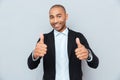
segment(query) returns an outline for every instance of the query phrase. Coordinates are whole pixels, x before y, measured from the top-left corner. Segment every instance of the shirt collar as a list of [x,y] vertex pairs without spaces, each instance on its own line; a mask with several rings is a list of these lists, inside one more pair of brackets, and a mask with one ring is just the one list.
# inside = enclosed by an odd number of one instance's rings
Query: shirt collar
[[56,30],[54,30],[54,33],[55,37],[59,35],[60,34],[62,34],[66,36],[68,35],[68,28],[66,28],[63,32],[59,32]]

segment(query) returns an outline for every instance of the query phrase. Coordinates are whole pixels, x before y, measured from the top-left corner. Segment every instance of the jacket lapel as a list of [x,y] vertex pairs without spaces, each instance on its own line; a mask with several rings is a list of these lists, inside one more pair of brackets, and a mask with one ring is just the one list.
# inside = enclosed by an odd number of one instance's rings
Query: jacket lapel
[[72,47],[74,43],[74,37],[72,32],[69,28],[68,31],[69,29],[68,36],[68,53],[69,59],[71,54],[72,50],[71,52],[72,48]]
[[[52,54],[55,59],[55,46],[54,33],[54,29],[51,33],[50,38],[50,46],[52,50]],[[52,45],[51,46],[51,44],[52,44]]]

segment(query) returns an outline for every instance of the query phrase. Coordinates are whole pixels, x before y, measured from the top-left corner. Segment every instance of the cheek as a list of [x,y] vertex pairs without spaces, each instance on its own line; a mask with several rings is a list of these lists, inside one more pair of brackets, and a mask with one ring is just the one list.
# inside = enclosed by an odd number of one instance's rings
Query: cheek
[[53,20],[49,20],[50,24],[53,24]]
[[66,22],[66,20],[62,19],[61,22],[63,24],[67,23]]
[[59,22],[63,22],[61,23],[65,22],[65,19],[61,18],[60,20],[59,18]]

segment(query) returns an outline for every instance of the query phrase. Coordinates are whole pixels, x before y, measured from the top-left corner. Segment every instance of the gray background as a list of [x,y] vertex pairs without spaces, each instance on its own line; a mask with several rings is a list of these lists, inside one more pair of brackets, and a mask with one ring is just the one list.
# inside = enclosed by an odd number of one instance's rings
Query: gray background
[[50,27],[49,20],[48,11],[51,6],[56,3],[63,4],[66,8],[69,15],[69,18],[67,22],[67,26],[72,29],[76,31],[82,32],[86,37],[91,47],[94,51],[97,56],[99,57],[100,61],[99,67],[96,69],[92,69],[88,67],[85,61],[83,61],[83,80],[120,80],[120,49],[120,0],[0,0],[0,80],[42,80],[43,71],[42,69],[43,67],[41,63],[36,70],[29,70],[27,66],[27,59],[31,52],[34,48],[37,41],[40,35],[40,33],[46,33],[52,30],[51,25]]

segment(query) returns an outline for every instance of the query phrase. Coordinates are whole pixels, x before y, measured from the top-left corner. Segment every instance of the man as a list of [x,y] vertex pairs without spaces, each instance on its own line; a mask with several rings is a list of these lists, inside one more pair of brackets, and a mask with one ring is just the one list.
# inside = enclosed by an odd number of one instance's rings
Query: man
[[68,15],[66,12],[65,8],[61,5],[53,5],[50,9],[49,11],[49,15],[50,23],[54,30],[47,34],[41,35],[40,38],[37,43],[35,48],[31,54],[28,59],[28,67],[31,69],[33,69],[37,67],[40,62],[40,59],[43,58],[43,65],[44,71],[43,80],[82,80],[82,76],[81,63],[82,60],[86,60],[86,61],[88,65],[89,66],[93,68],[97,68],[99,63],[99,61],[97,57],[93,52],[89,46],[89,45],[85,37],[80,33],[73,31],[68,28],[67,29],[66,22],[67,18],[68,20]]

